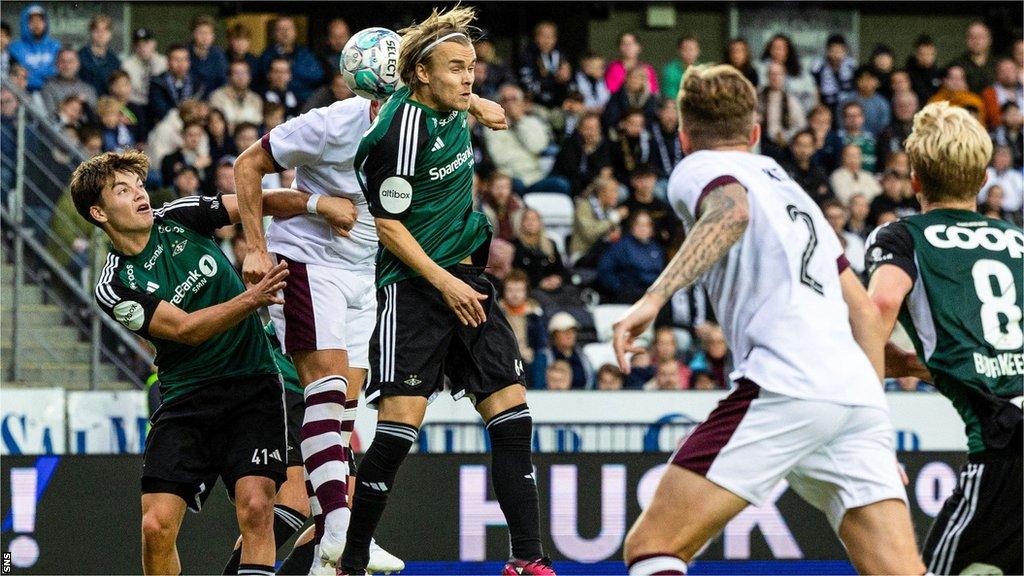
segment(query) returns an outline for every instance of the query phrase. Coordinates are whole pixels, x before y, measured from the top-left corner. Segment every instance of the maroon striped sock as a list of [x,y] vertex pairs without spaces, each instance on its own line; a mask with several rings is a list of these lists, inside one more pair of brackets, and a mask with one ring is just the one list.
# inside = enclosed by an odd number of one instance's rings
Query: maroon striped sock
[[320,536],[334,511],[347,509],[348,502],[347,489],[348,464],[342,440],[342,422],[345,408],[347,380],[338,374],[318,379],[304,389],[305,411],[301,435],[301,449],[308,481],[315,495],[321,511]]

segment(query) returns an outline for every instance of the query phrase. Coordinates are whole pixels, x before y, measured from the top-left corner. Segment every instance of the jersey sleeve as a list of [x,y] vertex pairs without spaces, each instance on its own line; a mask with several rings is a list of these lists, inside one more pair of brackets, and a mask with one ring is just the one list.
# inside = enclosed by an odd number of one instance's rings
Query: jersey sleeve
[[272,158],[278,172],[299,166],[316,164],[320,160],[326,145],[328,123],[321,110],[314,109],[276,127],[261,138],[261,146]]
[[869,277],[880,267],[888,264],[897,266],[909,275],[913,282],[916,282],[918,273],[914,255],[914,242],[905,224],[900,221],[896,221],[877,228],[868,238],[865,260],[865,268],[868,272]]
[[154,295],[134,290],[124,285],[117,274],[117,257],[112,254],[108,256],[106,265],[95,288],[95,297],[100,307],[107,315],[132,332],[144,338],[150,338],[149,331],[150,322],[161,300]]
[[364,192],[372,217],[402,220],[407,215],[412,202],[412,181],[416,174],[418,153],[428,138],[428,129],[422,109],[409,104],[405,104],[392,115],[390,123],[382,137],[374,143],[367,153],[361,168],[364,178]]
[[168,203],[154,212],[155,216],[165,219],[170,219],[201,234],[209,236],[217,229],[231,224],[229,213],[221,200],[220,196],[191,196],[178,199]]
[[706,198],[714,189],[733,183],[740,184],[739,180],[734,176],[726,172],[721,166],[702,159],[694,159],[689,165],[682,165],[674,171],[670,179],[668,192],[670,203],[678,216],[684,222],[690,221],[689,215],[694,221],[700,217],[703,203]]

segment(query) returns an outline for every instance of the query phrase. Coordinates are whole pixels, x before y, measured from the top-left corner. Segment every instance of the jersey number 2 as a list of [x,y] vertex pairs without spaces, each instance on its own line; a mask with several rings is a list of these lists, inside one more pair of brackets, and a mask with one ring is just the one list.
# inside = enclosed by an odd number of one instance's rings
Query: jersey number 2
[[809,275],[808,268],[818,241],[812,219],[809,214],[800,210],[794,205],[788,205],[787,208],[790,218],[795,222],[799,219],[805,223],[809,232],[809,237],[808,242],[803,252],[800,273],[800,282],[821,295],[823,295],[823,285],[818,281]]
[[[997,260],[983,259],[977,261],[971,269],[977,296],[982,305],[980,311],[985,340],[997,350],[1016,350],[1024,346],[1024,332],[1021,327],[1022,311],[1017,304],[1017,293],[1013,273],[1007,265]],[[1006,319],[1005,330],[1002,325],[1001,317]],[[999,291],[998,295],[993,288],[993,280]]]

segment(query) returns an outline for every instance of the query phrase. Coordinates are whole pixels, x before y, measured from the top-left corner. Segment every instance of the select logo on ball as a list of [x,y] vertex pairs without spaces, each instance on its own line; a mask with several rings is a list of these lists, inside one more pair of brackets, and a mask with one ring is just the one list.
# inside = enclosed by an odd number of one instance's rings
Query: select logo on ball
[[381,204],[384,209],[393,214],[399,214],[406,211],[411,204],[412,188],[410,183],[406,180],[397,176],[393,176],[384,180],[379,190],[379,195]]

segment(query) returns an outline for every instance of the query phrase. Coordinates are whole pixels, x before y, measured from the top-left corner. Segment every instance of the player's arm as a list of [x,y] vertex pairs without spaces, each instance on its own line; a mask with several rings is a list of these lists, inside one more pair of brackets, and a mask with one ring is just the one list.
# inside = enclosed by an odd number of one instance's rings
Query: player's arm
[[[317,195],[315,206],[310,205],[313,195],[299,190],[281,188],[263,190],[261,196],[263,214],[279,218],[287,218],[312,212],[324,218],[329,223],[336,234],[347,237],[356,220],[356,211],[354,203],[346,198]],[[222,195],[222,200],[232,223],[241,221],[240,206],[237,195]]]
[[848,264],[845,269],[839,274],[843,298],[847,305],[850,324],[854,338],[873,366],[880,381],[884,378],[884,347],[891,329],[887,332],[883,331],[881,316],[869,298],[863,286]]
[[482,98],[475,94],[471,94],[470,99],[470,107],[468,111],[472,115],[484,126],[493,130],[504,130],[508,128],[508,124],[504,108],[498,103]]
[[198,346],[210,338],[233,327],[254,311],[266,305],[282,302],[276,295],[285,285],[284,281],[288,273],[286,263],[281,262],[261,282],[228,301],[190,313],[149,293],[138,292],[127,287],[114,274],[96,286],[96,299],[104,312],[133,332],[147,339],[159,339],[177,342],[192,346]]
[[749,221],[749,208],[746,189],[736,181],[731,181],[715,187],[702,196],[696,207],[698,219],[678,252],[644,296],[630,308],[625,317],[614,325],[613,343],[620,367],[624,372],[629,373],[629,365],[624,354],[631,349],[632,341],[648,327],[659,311],[677,290],[690,286],[726,254],[745,232]]

